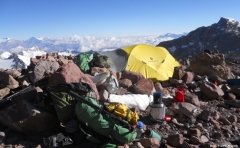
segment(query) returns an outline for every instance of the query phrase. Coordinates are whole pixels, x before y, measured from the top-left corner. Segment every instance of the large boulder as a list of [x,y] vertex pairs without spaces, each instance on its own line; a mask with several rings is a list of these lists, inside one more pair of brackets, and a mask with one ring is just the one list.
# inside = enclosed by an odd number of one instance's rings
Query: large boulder
[[56,62],[46,61],[40,60],[36,65],[34,69],[34,80],[32,81],[36,82],[44,78],[47,73],[52,73],[56,71],[59,67],[59,66],[58,62],[54,61]]
[[3,88],[8,87],[10,89],[14,89],[18,87],[19,87],[19,85],[18,81],[15,80],[12,76],[5,72],[0,72],[0,88]]
[[56,126],[57,126],[58,123],[56,118],[54,115],[47,112],[41,109],[36,107],[32,104],[25,100],[22,100],[11,106],[10,106],[4,110],[0,111],[0,123],[4,125],[15,131],[20,132],[26,134],[34,134],[49,130]]
[[225,62],[225,58],[223,54],[211,54],[204,52],[202,53],[201,53],[197,56],[191,61],[190,68],[193,73],[197,75],[214,75],[218,76],[223,79],[228,79],[232,78],[233,74],[232,75],[231,71],[229,67],[228,68]]
[[73,63],[70,63],[66,64],[61,67],[55,72],[53,74],[49,79],[49,85],[52,85],[60,83],[76,83],[81,82],[89,84],[90,86],[93,90],[93,97],[99,100],[99,96],[98,91],[95,84],[93,82],[87,75],[83,73],[77,65]]
[[200,86],[201,91],[210,99],[217,99],[218,97],[222,97],[224,94],[223,90],[217,86],[212,83],[208,82],[210,83],[202,83]]
[[127,70],[123,70],[121,74],[122,79],[126,78],[127,79],[131,80],[132,82],[132,84],[134,84],[138,82],[142,79],[146,79],[145,78],[141,73],[129,71]]

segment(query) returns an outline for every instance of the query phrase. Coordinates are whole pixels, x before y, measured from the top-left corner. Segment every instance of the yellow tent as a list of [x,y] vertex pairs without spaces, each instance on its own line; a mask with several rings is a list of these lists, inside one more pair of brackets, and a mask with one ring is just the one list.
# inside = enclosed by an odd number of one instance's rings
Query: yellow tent
[[176,59],[172,57],[172,56],[166,49],[162,47],[158,47],[150,45],[142,44],[137,44],[139,45],[134,45],[123,48],[121,49],[123,50],[127,53],[128,57],[128,61],[127,63],[126,70],[137,72],[141,73],[145,78],[149,78],[153,80],[154,81],[164,81],[170,79],[168,78],[173,76],[174,67],[179,66],[181,66],[180,65]]

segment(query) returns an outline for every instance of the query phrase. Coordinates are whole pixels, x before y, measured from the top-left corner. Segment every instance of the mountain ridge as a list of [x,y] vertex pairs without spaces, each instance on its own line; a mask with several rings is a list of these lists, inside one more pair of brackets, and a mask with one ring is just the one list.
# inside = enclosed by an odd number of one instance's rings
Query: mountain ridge
[[160,42],[157,46],[162,46],[169,50],[173,56],[177,59],[188,58],[193,58],[201,52],[205,50],[215,51],[214,50],[216,47],[219,52],[224,53],[226,57],[239,58],[240,56],[240,26],[239,22],[238,22],[233,19],[232,19],[221,17],[219,21],[209,26],[204,27],[200,27],[190,32],[185,36],[181,36],[180,38],[172,39],[174,40]]

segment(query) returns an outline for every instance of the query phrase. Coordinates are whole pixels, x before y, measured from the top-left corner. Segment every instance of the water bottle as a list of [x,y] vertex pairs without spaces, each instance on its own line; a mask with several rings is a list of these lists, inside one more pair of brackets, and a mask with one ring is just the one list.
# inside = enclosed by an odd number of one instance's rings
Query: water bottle
[[136,138],[138,139],[142,137],[141,136],[144,131],[143,130],[144,124],[140,121],[136,122],[138,123],[137,126],[136,130],[137,134]]

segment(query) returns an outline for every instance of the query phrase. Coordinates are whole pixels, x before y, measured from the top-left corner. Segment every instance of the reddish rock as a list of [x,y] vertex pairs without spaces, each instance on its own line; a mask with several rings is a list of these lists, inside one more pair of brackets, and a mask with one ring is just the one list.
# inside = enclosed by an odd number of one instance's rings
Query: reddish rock
[[68,59],[65,59],[65,58],[61,56],[60,58],[59,56],[58,62],[60,66],[61,66],[68,63]]
[[220,130],[221,128],[220,123],[217,121],[211,118],[210,117],[210,122],[213,124],[216,129]]
[[142,138],[141,140],[140,138],[140,142],[142,146],[146,148],[149,147],[159,147],[160,145],[160,143],[158,139],[156,138]]
[[119,84],[119,86],[125,88],[130,88],[128,87],[132,86],[132,81],[128,79],[124,78],[126,79],[122,79],[118,80]]
[[64,65],[55,72],[54,73],[49,79],[49,85],[51,85],[61,83],[76,83],[81,82],[89,84],[90,86],[93,90],[93,97],[99,100],[99,95],[96,86],[90,78],[82,72],[76,64],[72,63],[69,63]]
[[183,84],[183,80],[179,80],[172,78],[170,78],[169,81],[171,84],[179,85]]
[[210,99],[216,99],[223,96],[224,94],[224,93],[221,88],[220,88],[212,83],[202,83],[200,86],[201,91]]
[[124,78],[128,79],[132,81],[132,84],[136,84],[138,82],[142,79],[145,79],[143,75],[141,73],[129,71],[127,70],[123,70],[122,73],[121,77],[124,79]]
[[153,81],[150,79],[141,79],[137,84],[133,86],[136,93],[143,94],[148,94],[148,95],[152,94],[152,93],[154,89]]
[[178,147],[183,144],[184,140],[184,138],[182,134],[177,134],[173,135],[169,135],[167,139],[167,143],[171,146]]
[[227,121],[229,120],[223,116],[220,116],[219,121],[220,121],[225,125],[231,125],[231,122]]
[[183,77],[182,80],[183,78],[184,83],[188,84],[192,82],[194,78],[194,74],[191,72],[186,72]]
[[174,70],[172,78],[179,80],[181,80],[185,73],[184,68],[181,66],[177,67],[175,67]]

